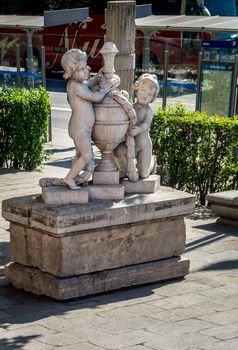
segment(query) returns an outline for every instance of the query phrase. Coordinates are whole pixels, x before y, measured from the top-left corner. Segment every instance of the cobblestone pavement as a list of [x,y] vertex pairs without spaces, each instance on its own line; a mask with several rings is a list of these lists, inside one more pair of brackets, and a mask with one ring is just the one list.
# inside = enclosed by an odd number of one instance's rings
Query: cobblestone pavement
[[[191,259],[190,274],[184,279],[162,283],[152,284],[64,302],[59,302],[46,297],[39,297],[14,289],[5,281],[3,267],[9,260],[9,223],[0,217],[0,285],[0,350],[24,349],[29,350],[48,350],[57,348],[71,350],[97,350],[108,349],[141,350],[155,349],[162,350],[238,350],[238,276],[237,272],[238,262],[238,229],[226,226],[218,226],[209,211],[200,210],[186,219],[187,233],[187,243],[185,256]],[[66,134],[57,134],[59,138],[47,146],[55,152],[41,172],[20,172],[4,169],[0,169],[0,201],[11,197],[41,192],[37,182],[42,176],[64,176],[69,166],[73,148],[64,138]]]

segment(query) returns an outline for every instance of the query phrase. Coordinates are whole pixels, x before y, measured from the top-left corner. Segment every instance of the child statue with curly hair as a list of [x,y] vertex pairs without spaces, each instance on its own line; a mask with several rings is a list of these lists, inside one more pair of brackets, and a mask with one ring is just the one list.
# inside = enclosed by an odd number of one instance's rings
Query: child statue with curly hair
[[[155,100],[159,91],[159,83],[156,75],[145,73],[140,76],[134,84],[134,90],[136,94],[136,101],[134,104],[134,108],[136,112],[137,122],[135,126],[131,128],[128,132],[130,136],[134,137],[135,151],[136,165],[139,177],[140,178],[147,178],[151,174],[156,172],[156,160],[152,153],[152,144],[149,131],[153,116],[153,112],[149,104]],[[114,158],[120,171],[120,177],[127,177],[128,167],[126,144],[122,143],[114,150]]]
[[[76,154],[72,162],[71,168],[64,179],[64,181],[70,189],[77,189],[81,188],[76,184],[75,179],[77,176],[80,183],[87,181],[90,177],[95,167],[92,147],[91,142],[91,136],[92,130],[95,120],[95,116],[92,102],[100,102],[110,90],[113,84],[109,82],[103,86],[100,90],[95,92],[91,90],[94,87],[99,84],[100,76],[100,72],[91,78],[89,77],[90,69],[87,64],[87,57],[86,53],[78,49],[71,49],[63,55],[61,63],[64,70],[64,79],[68,80],[67,85],[67,96],[72,112],[68,128],[69,136],[74,140]],[[85,170],[83,174],[80,176],[80,172]]]

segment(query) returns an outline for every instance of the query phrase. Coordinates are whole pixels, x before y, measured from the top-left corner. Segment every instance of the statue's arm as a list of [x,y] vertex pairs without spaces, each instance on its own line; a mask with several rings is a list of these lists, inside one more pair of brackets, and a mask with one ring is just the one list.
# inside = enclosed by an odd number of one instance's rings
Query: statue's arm
[[88,101],[95,102],[100,102],[104,97],[108,91],[107,91],[103,89],[97,92],[94,92],[90,90],[86,84],[82,83],[83,84],[78,85],[76,92],[77,96],[82,97],[80,98],[84,99]]
[[150,127],[152,120],[153,116],[153,112],[151,108],[148,105],[148,109],[147,111],[144,119],[143,122],[139,125],[133,127],[129,130],[129,134],[132,136],[135,136],[142,133],[147,132],[150,128]]
[[148,105],[148,111],[147,109],[146,115],[143,121],[140,125],[142,131],[140,132],[147,131],[151,128],[150,127],[152,120],[153,116],[153,112],[151,108]]

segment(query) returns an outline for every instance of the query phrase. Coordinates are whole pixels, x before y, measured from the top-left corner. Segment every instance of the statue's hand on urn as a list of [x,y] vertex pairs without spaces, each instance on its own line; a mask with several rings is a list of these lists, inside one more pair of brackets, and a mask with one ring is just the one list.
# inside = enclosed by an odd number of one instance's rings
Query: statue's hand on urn
[[110,82],[111,88],[110,90],[117,88],[120,84],[120,77],[114,74],[113,73],[111,78],[107,77],[106,74],[103,73],[103,67],[102,70],[99,74],[98,72],[100,78],[99,79],[99,85],[102,89],[103,88]]
[[129,135],[134,137],[140,133],[141,133],[141,128],[137,126],[135,126],[131,128],[128,130]]
[[102,90],[107,93],[115,88],[116,84],[116,79],[112,79],[110,80],[105,82],[102,87]]

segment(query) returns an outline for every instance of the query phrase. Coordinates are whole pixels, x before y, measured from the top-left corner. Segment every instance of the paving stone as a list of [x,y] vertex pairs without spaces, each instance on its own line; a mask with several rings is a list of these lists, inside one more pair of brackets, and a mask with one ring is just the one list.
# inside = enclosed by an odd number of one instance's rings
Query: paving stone
[[[152,284],[148,284],[143,286],[135,287],[123,290],[116,291],[105,294],[103,298],[103,305],[99,306],[100,310],[110,310],[116,307],[116,308],[133,305],[140,304],[154,300],[164,299],[164,296],[159,295],[156,291],[161,284],[159,283],[154,283]],[[94,296],[95,300],[99,300],[99,296],[95,298]]]
[[27,315],[12,317],[6,317],[6,318],[2,320],[2,326],[4,330],[10,331],[15,330],[19,330],[26,327],[33,326],[42,326],[51,329],[55,330],[54,327],[47,327],[48,322],[53,322],[56,326],[62,319],[62,318],[60,314],[49,316],[48,316],[44,313],[35,313]]
[[238,275],[236,270],[232,275],[232,270],[227,270],[230,271],[225,273],[227,274],[225,274],[221,272],[219,274],[213,275],[215,274],[200,272],[202,273],[197,272],[196,274],[191,274],[186,278],[190,281],[194,281],[198,283],[212,287],[220,287],[229,284],[232,280],[232,283],[238,283]]
[[220,311],[229,310],[237,307],[238,303],[238,296],[234,296],[230,297],[229,298],[220,296],[221,297],[215,297],[210,299],[210,301],[207,301],[201,304],[205,308],[209,307],[215,311]]
[[[82,318],[82,319],[86,318],[93,317],[98,314],[97,313],[100,308],[100,303],[93,302],[89,302],[85,304],[85,306],[80,303],[77,303],[73,305],[69,305],[65,311],[61,314],[62,319],[68,319],[66,320],[75,319]],[[78,300],[80,299],[75,299]]]
[[204,346],[203,346],[199,349],[204,350],[233,350],[238,349],[238,338],[237,338],[235,339],[234,339],[226,341],[222,341],[218,343],[212,345]]
[[[54,348],[52,346],[45,344],[32,340],[30,342],[24,345],[21,349],[26,350],[53,350]],[[10,348],[5,349],[7,350]]]
[[104,323],[105,319],[96,315],[96,313],[95,312],[87,315],[86,314],[80,315],[79,316],[72,319],[65,319],[62,317],[57,316],[37,321],[37,323],[47,328],[60,332],[70,331],[72,329],[76,329],[79,327],[85,327],[85,324],[90,324],[90,328],[91,327],[95,326],[95,328],[101,329],[100,324]]
[[186,255],[190,260],[190,272],[196,272],[211,265],[214,261],[213,255],[206,252],[202,252],[202,251],[197,249],[196,251],[186,251]]
[[225,298],[228,297],[237,296],[237,284],[233,284],[231,283],[228,285],[215,288],[208,289],[200,291],[199,290],[199,294],[215,299],[217,297],[221,297]]
[[92,338],[90,342],[96,345],[100,346],[109,350],[120,349],[122,349],[126,347],[134,346],[144,344],[151,342],[152,343],[158,340],[158,336],[159,335],[148,332],[142,330],[140,331],[134,331],[125,333],[118,335],[111,335],[96,337],[92,336]]
[[184,307],[188,306],[202,303],[207,301],[208,300],[206,296],[201,295],[194,293],[187,293],[185,298],[183,295],[174,296],[155,301],[149,302],[150,305],[158,307],[167,310],[179,307]]
[[[0,333],[0,342],[1,340],[4,345],[4,341],[8,342],[13,340],[20,339],[24,340],[24,338],[29,339],[39,340],[41,337],[45,337],[55,333],[55,331],[51,330],[39,325],[32,325],[34,326],[23,327],[19,329],[8,331],[5,330]],[[1,345],[0,348],[1,350]]]
[[160,287],[156,292],[163,296],[174,296],[181,295],[185,294],[199,291],[205,289],[209,288],[209,286],[202,284],[194,282],[190,282],[185,279],[181,281],[176,281],[176,283],[165,285]]
[[[90,342],[85,342],[83,343],[77,343],[72,345],[68,345],[64,347],[65,346],[61,347],[60,348],[60,349],[71,350],[102,350],[102,348],[92,344],[88,343]],[[148,350],[148,348],[146,349]]]
[[238,338],[238,323],[234,324],[232,324],[221,326],[217,326],[209,329],[201,330],[200,332],[203,334],[209,335],[217,339],[222,340]]
[[226,252],[229,250],[238,250],[238,241],[237,241],[233,239],[225,240],[224,239],[214,244],[202,247],[201,250],[207,252],[211,254],[214,254],[222,252]]
[[137,346],[133,346],[122,348],[122,350],[150,350],[151,348],[152,347],[148,348],[147,346],[141,345],[135,345]]
[[122,320],[118,320],[118,321],[114,320],[114,322],[108,322],[95,325],[95,328],[104,332],[112,334],[118,334],[125,333],[131,330],[136,330],[147,329],[153,326],[155,327],[164,324],[164,322],[159,320],[157,320],[147,317],[133,317],[135,318],[130,318]]
[[208,336],[203,336],[205,335],[198,333],[200,332],[193,332],[195,333],[191,333],[175,336],[170,336],[169,338],[159,339],[155,342],[148,342],[150,343],[145,342],[144,346],[145,345],[152,348],[152,349],[165,350],[188,350],[192,348],[196,347],[199,349],[209,344],[213,344],[214,342],[214,345],[219,341],[215,339]]
[[206,321],[215,323],[219,325],[225,325],[235,323],[235,322],[238,323],[238,308],[234,308],[236,309],[221,311],[222,312],[210,313],[209,315],[203,316],[201,316],[198,318]]
[[38,338],[34,336],[29,336],[25,337],[21,336],[16,336],[18,337],[14,337],[11,339],[0,339],[0,349],[3,350],[7,350],[11,349],[16,350],[14,349],[29,350],[51,350],[53,346],[49,346],[45,344],[39,343],[33,339]]
[[180,335],[185,334],[196,331],[199,331],[205,329],[209,329],[213,327],[214,327],[214,323],[212,323],[200,320],[193,318],[195,319],[190,319],[174,322],[170,322],[166,324],[162,325],[152,325],[148,327],[148,331],[163,335],[166,335],[166,338],[172,337],[173,338]]
[[96,330],[90,327],[80,327],[76,328],[76,327],[63,332],[60,332],[53,334],[46,335],[43,339],[40,340],[42,343],[56,347],[64,347],[65,345],[66,349],[69,345],[77,344],[78,343],[87,342],[92,340],[95,338],[100,338],[100,337],[104,338],[108,336],[105,333],[96,331]]
[[189,305],[189,306],[181,308],[180,307],[169,310],[161,310],[156,312],[151,315],[152,318],[158,319],[165,322],[174,322],[194,318],[212,313],[214,313],[214,309],[207,307],[205,309],[203,305]]

